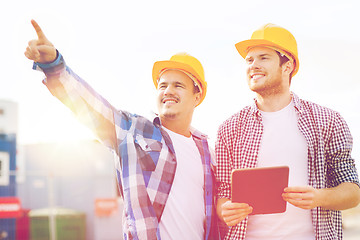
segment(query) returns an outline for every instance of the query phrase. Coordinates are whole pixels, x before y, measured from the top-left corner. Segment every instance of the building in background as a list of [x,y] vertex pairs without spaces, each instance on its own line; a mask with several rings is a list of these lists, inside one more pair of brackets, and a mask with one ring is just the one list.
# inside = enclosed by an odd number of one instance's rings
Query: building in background
[[18,133],[18,104],[15,102],[7,100],[0,100],[0,133],[3,134],[13,134],[17,135]]
[[[26,177],[26,182],[16,184],[19,198],[21,199],[23,208],[27,209],[31,209],[30,214],[41,209],[53,208],[62,210],[67,209],[85,213],[86,221],[86,240],[122,240],[122,201],[119,197],[116,182],[116,177],[114,169],[114,160],[112,152],[97,141],[88,140],[78,142],[44,143],[24,145],[23,150],[26,167],[25,171]],[[77,227],[74,225],[71,230],[75,231]],[[74,216],[69,214],[68,219],[72,221],[71,217]]]
[[20,200],[16,194],[16,145],[16,138],[18,130],[18,107],[17,103],[5,100],[1,100],[0,103],[0,239],[15,239],[16,235],[16,219],[21,215],[21,207]]
[[[122,201],[119,197],[115,176],[113,154],[99,142],[91,140],[78,142],[46,143],[17,145],[16,140],[18,133],[18,103],[6,100],[0,100],[0,240],[31,239],[31,234],[36,235],[36,240],[41,235],[48,236],[44,239],[52,239],[55,234],[57,239],[69,239],[70,234],[76,240],[79,232],[85,231],[86,240],[122,240]],[[40,212],[43,216],[50,215],[43,225],[43,218],[38,216]]]

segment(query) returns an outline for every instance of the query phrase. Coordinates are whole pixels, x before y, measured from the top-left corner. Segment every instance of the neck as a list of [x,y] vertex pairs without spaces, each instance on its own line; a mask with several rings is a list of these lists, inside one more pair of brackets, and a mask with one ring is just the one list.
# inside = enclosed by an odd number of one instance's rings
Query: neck
[[178,134],[182,135],[186,137],[190,137],[191,136],[190,127],[190,122],[186,122],[182,121],[182,122],[166,119],[161,119],[161,124],[166,128]]
[[273,112],[278,111],[282,109],[288,105],[291,101],[292,97],[290,91],[286,91],[286,92],[279,93],[271,95],[265,95],[257,94],[257,105],[260,110],[266,112]]

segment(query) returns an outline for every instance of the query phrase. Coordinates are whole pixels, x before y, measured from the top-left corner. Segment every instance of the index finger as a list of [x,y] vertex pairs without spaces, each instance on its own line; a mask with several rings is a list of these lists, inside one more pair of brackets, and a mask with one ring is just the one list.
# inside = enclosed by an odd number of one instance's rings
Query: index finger
[[232,202],[228,201],[228,203],[227,201],[224,207],[226,207],[228,209],[242,209],[247,208],[250,206],[246,203],[242,203]]
[[307,186],[291,186],[293,187],[288,187],[284,189],[284,192],[305,192],[309,191],[309,187]]
[[31,23],[35,30],[39,39],[44,39],[44,38],[46,39],[45,35],[42,30],[41,28],[36,21],[32,19],[31,22]]

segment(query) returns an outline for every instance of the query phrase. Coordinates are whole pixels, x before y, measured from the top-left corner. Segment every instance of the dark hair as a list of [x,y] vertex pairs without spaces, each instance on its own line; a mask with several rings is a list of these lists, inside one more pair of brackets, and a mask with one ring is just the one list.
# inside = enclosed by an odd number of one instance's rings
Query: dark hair
[[194,81],[193,84],[193,94],[195,94],[199,92],[200,92],[199,86],[197,84],[196,85]]
[[[285,55],[281,54],[280,52],[276,51],[276,52],[279,57],[279,65],[281,66],[285,63],[289,61],[289,58]],[[291,84],[291,81],[294,70],[290,73],[289,80]]]
[[277,51],[276,52],[278,55],[280,59],[280,66],[281,66],[288,61],[289,61],[289,58],[286,56]]

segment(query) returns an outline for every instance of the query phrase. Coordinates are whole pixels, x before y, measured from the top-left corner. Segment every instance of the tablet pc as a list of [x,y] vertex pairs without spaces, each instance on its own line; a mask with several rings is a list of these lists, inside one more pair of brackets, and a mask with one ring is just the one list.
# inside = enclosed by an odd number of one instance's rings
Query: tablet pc
[[232,172],[231,184],[232,202],[246,203],[253,207],[253,211],[250,215],[261,214],[281,213],[286,211],[286,201],[283,200],[282,195],[284,188],[288,186],[289,170],[289,166],[279,166],[275,167],[254,168],[242,169],[234,169]]

